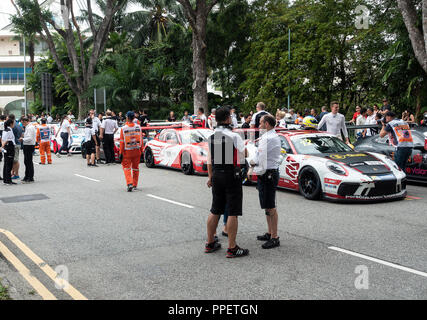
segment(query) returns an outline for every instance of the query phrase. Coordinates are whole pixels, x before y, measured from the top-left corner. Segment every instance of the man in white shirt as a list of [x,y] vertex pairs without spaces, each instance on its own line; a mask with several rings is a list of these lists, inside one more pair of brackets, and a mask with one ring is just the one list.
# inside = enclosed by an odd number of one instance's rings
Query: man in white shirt
[[[368,125],[376,125],[377,123],[376,119],[375,118],[375,114],[372,108],[368,108],[367,111],[367,116],[365,124]],[[366,130],[365,128],[365,136],[370,136],[375,135],[375,132],[379,130],[378,129],[376,130],[371,128],[367,128]]]
[[211,111],[211,115],[208,118],[208,127],[213,130],[215,129],[217,125],[216,122],[215,113],[216,115],[216,110],[214,107]]
[[238,124],[237,117],[235,111],[235,110],[233,107],[231,110],[231,117],[232,123],[231,125],[233,129],[234,129],[238,128]]
[[111,118],[112,112],[107,110],[107,118],[102,122],[100,130],[100,139],[103,140],[104,151],[106,162],[106,164],[113,163],[115,162],[114,149],[114,135],[118,129],[117,121]]
[[[356,119],[356,126],[361,126],[365,125],[366,121],[366,117],[367,109],[365,108],[361,108],[360,113],[360,114]],[[357,129],[356,131],[356,135],[357,139],[361,139],[365,138],[366,133],[366,129]]]
[[59,157],[60,157],[60,155],[63,150],[66,151],[67,155],[71,157],[71,153],[69,151],[69,139],[71,135],[71,128],[70,123],[67,116],[64,116],[62,122],[60,123],[60,127],[58,131],[55,136],[55,139],[59,134],[62,140],[62,144],[60,148],[55,154]]
[[101,124],[101,123],[100,119],[96,116],[95,117],[95,112],[92,108],[89,113],[90,113],[90,117],[92,120],[92,127],[95,131],[96,143],[97,141],[96,148],[96,161],[97,163],[101,163],[100,158],[100,143],[99,132]]
[[259,140],[258,148],[255,157],[250,163],[254,168],[254,172],[257,176],[259,197],[261,208],[265,210],[268,228],[268,232],[261,236],[256,238],[261,241],[266,241],[261,247],[265,249],[270,249],[281,245],[277,234],[278,216],[276,205],[276,191],[279,180],[279,167],[281,160],[281,141],[275,130],[276,120],[272,115],[264,115],[260,121],[260,128],[264,133]]
[[48,114],[47,119],[47,124],[48,124],[52,123],[53,119],[50,114]]
[[345,138],[346,143],[349,144],[348,133],[345,123],[345,118],[343,114],[338,113],[339,109],[339,102],[331,102],[331,112],[323,116],[321,120],[318,125],[318,128],[322,128],[325,123],[326,127],[326,131],[336,136],[342,140],[341,134],[341,130]]
[[[256,129],[260,127],[260,122],[261,118],[265,115],[271,115],[266,111],[265,110],[266,106],[265,105],[263,102],[258,102],[256,106],[256,108],[257,112],[252,116],[252,119],[250,123],[250,127]],[[255,132],[255,138],[256,140],[259,136],[259,132]]]
[[36,127],[30,123],[28,118],[23,118],[22,123],[25,129],[23,138],[19,138],[23,144],[24,161],[25,167],[25,175],[22,181],[23,183],[27,183],[34,182],[34,172],[33,155],[35,147],[36,139]]

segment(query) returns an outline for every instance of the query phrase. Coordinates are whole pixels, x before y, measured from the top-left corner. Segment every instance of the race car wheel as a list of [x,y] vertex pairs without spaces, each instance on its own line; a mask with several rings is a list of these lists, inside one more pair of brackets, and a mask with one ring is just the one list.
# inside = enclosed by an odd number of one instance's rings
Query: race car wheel
[[186,152],[184,152],[181,157],[181,168],[182,172],[186,175],[190,175],[193,174],[194,170],[193,165],[190,154]]
[[149,148],[147,148],[144,153],[144,157],[145,165],[149,168],[153,168],[155,165],[154,160],[154,156],[151,149]]
[[315,169],[309,166],[303,168],[300,173],[298,178],[299,184],[299,190],[302,195],[306,198],[310,200],[315,200],[320,198],[321,194],[321,182],[317,173]]

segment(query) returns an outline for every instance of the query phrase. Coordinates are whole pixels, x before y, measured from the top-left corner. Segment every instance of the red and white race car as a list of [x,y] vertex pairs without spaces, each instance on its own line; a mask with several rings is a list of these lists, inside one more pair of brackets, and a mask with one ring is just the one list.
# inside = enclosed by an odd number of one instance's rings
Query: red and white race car
[[160,166],[181,169],[184,174],[189,175],[194,173],[207,174],[207,160],[208,150],[207,139],[213,132],[212,130],[203,128],[193,128],[179,125],[179,126],[166,128],[161,130],[154,138],[146,143],[144,147],[144,160],[147,167],[151,168],[155,166]]
[[[324,132],[307,130],[278,130],[282,148],[282,157],[279,169],[280,176],[279,187],[298,191],[308,200],[326,198],[331,200],[362,201],[401,199],[406,198],[406,175],[391,159],[382,154],[370,152],[357,152],[333,135]],[[256,143],[248,141],[246,145],[249,152],[248,163],[254,158],[256,150]],[[247,176],[246,170],[246,178],[249,183],[257,181],[257,175]]]

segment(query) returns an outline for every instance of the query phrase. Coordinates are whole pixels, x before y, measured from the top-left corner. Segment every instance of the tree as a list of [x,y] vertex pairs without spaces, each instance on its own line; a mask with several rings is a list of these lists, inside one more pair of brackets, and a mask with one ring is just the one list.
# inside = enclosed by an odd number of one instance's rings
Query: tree
[[[256,18],[247,0],[226,0],[221,2],[220,10],[211,13],[208,20],[207,35],[207,40],[208,44],[216,44],[208,46],[207,59],[208,68],[212,70],[210,77],[216,85],[222,92],[223,99],[215,105],[231,105],[240,108],[247,94],[239,88],[245,78],[244,72],[247,67],[245,60],[250,47],[251,29],[250,27]],[[209,100],[211,106],[215,101]]]
[[[93,39],[90,50],[85,50],[84,41],[85,36],[75,18],[74,11],[73,0],[61,0],[61,5],[65,9],[63,13],[64,27],[60,28],[53,19],[53,14],[47,9],[42,9],[37,0],[17,0],[17,5],[21,10],[23,18],[36,14],[39,18],[40,24],[37,29],[43,40],[48,44],[49,50],[55,61],[66,82],[78,98],[78,116],[80,119],[84,116],[87,106],[87,100],[83,95],[87,91],[94,75],[97,62],[105,47],[113,19],[116,13],[126,5],[127,0],[105,0],[105,7],[104,16],[101,22],[98,26],[94,24],[91,0],[87,0],[87,5],[88,19]],[[54,38],[51,32],[52,27],[65,42],[72,70],[67,70],[64,64],[58,56],[57,49],[55,45]]]
[[20,12],[14,1],[15,0],[11,0],[12,3],[17,11],[17,15],[13,15],[11,20],[13,27],[13,31],[24,36],[28,45],[28,53],[30,57],[30,67],[34,73],[35,59],[35,46],[38,41],[37,36],[37,32],[39,23],[37,15],[29,15],[24,18],[22,17]]
[[421,6],[422,16],[422,25],[420,28],[418,25],[419,17],[418,19],[417,7],[413,0],[398,0],[397,2],[403,18],[405,24],[408,31],[409,35],[415,55],[419,63],[425,72],[427,73],[427,0],[415,1],[420,8]]
[[133,45],[138,48],[144,45],[148,45],[149,41],[163,41],[167,35],[168,31],[173,24],[179,23],[184,21],[183,13],[180,6],[176,2],[175,0],[132,0],[141,6],[143,10],[127,13],[123,19],[123,30],[133,35]]
[[218,0],[199,0],[195,0],[195,8],[190,2],[190,0],[177,0],[182,6],[186,17],[192,30],[192,40],[193,60],[192,64],[193,74],[193,82],[194,112],[196,113],[198,108],[203,108],[207,111],[208,104],[207,81],[207,74],[206,55],[207,51],[206,36],[207,24],[208,16],[212,9],[218,2]]

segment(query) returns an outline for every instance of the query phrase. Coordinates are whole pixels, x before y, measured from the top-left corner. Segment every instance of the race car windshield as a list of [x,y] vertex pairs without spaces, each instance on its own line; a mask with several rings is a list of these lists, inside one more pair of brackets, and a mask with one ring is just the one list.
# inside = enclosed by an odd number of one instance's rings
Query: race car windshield
[[180,134],[181,140],[183,144],[188,144],[206,142],[211,132],[210,130],[184,130],[180,132]]
[[325,153],[350,152],[354,151],[342,141],[336,137],[326,136],[308,136],[303,137],[295,137],[291,139],[297,152],[301,154],[315,155]]

